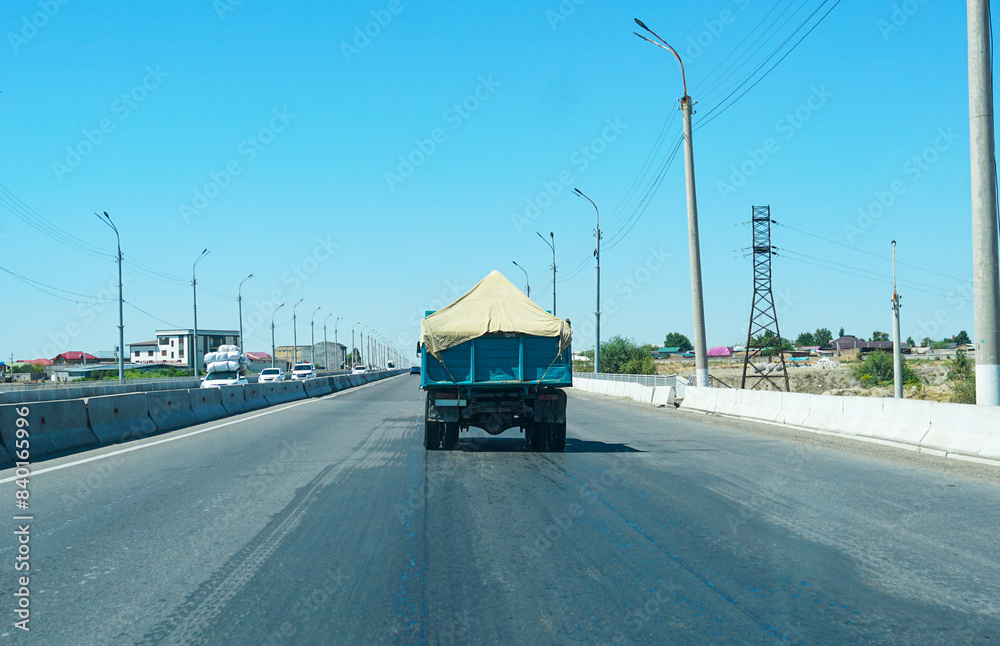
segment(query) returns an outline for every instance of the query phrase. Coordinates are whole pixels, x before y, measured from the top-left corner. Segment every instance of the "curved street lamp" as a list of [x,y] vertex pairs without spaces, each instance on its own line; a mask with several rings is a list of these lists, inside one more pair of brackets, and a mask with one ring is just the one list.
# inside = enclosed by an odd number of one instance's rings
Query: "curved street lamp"
[[526,281],[526,294],[530,299],[530,282],[526,270],[515,261],[511,262],[525,273]]
[[314,355],[315,351],[314,324],[314,320],[315,314],[321,309],[320,305],[312,314],[311,321],[311,341],[310,358],[310,362],[313,366],[315,370],[315,359]]
[[596,244],[595,250],[596,286],[595,323],[596,338],[594,360],[594,370],[595,374],[599,372],[600,339],[600,249],[601,231],[599,225],[599,209],[595,203],[581,191],[577,188],[574,188],[574,194],[588,201],[594,206],[596,214],[596,226],[595,230]]
[[296,314],[295,310],[300,303],[304,301],[304,298],[301,298],[293,307],[293,365],[299,362],[298,352],[297,337],[297,321]]
[[554,239],[554,232],[550,232],[551,241],[544,238],[541,233],[537,232],[535,233],[551,248],[553,256],[552,268],[553,274],[553,299],[552,314],[556,316],[556,261]]
[[242,321],[242,301],[241,292],[242,284],[255,276],[252,273],[239,283],[238,294],[239,317],[240,349],[240,353],[242,354],[244,349],[244,345]]
[[117,245],[117,257],[119,286],[119,349],[118,353],[119,357],[119,383],[124,384],[124,353],[125,351],[123,339],[123,306],[122,283],[122,258],[119,232],[106,211],[103,218],[95,212],[95,215],[112,229],[116,235]]
[[279,309],[286,304],[283,302],[275,308],[272,313],[271,325],[272,339],[271,367],[273,368],[275,365],[275,332],[274,316],[278,309]]
[[699,234],[693,153],[693,143],[691,119],[693,102],[687,92],[685,75],[683,63],[677,51],[639,20],[635,19],[636,24],[657,39],[659,43],[635,32],[638,37],[672,53],[677,59],[681,68],[684,95],[681,100],[681,106],[684,124],[685,170],[687,197],[690,266],[691,278],[697,386],[708,387],[709,380],[704,313],[704,304],[700,254]]
[[197,283],[196,278],[196,266],[200,260],[210,253],[209,249],[204,249],[203,251],[194,262],[192,272],[193,302],[194,327],[193,329],[192,362],[194,370],[194,376],[196,379],[199,375],[198,366],[198,346],[197,309],[196,287]]

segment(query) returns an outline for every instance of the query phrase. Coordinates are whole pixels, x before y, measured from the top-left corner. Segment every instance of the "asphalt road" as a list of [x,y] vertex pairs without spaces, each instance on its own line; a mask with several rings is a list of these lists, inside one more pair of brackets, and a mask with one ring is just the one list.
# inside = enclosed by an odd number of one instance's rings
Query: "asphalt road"
[[[0,641],[47,644],[373,644],[522,643],[555,644],[999,643],[1000,639],[1000,470],[909,453],[582,394],[571,395],[566,453],[529,453],[514,430],[498,437],[463,435],[460,451],[426,453],[421,446],[423,404],[416,377],[404,375],[371,386],[34,465],[31,487],[30,634],[14,629],[16,522],[8,519],[0,544],[0,609],[7,620]],[[0,503],[14,511],[15,482],[0,483]]]

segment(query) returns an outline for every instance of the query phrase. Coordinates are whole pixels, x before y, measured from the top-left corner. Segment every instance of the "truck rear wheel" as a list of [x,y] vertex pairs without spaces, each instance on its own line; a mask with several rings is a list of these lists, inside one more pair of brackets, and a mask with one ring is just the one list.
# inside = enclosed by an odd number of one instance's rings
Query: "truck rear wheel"
[[444,428],[442,447],[445,450],[455,450],[458,448],[459,436],[459,422],[447,422],[443,424]]
[[548,446],[550,451],[557,452],[561,452],[565,450],[566,434],[566,422],[554,423],[547,424],[548,429]]
[[525,435],[528,442],[529,446],[532,451],[544,451],[546,446],[547,436],[547,432],[544,424],[538,423],[532,423],[525,427]]
[[439,448],[441,440],[441,428],[442,424],[438,422],[425,421],[424,438],[423,443],[426,450],[436,450]]

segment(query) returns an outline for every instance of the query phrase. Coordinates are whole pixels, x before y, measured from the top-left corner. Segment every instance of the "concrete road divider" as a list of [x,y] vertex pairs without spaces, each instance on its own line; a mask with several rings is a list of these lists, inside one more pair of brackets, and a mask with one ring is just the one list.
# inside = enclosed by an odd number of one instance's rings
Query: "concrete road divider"
[[247,402],[244,389],[250,386],[248,383],[246,386],[242,385],[222,386],[219,389],[221,404],[229,416],[246,412],[251,410],[251,406]]
[[249,409],[254,410],[267,407],[269,405],[264,394],[264,385],[260,384],[248,384],[243,387],[244,397]]
[[814,429],[835,432],[844,423],[844,402],[846,398],[837,396],[811,395],[809,402],[809,413],[802,425]]
[[882,401],[882,417],[872,437],[903,443],[918,445],[930,429],[932,407],[936,402],[916,400],[894,399],[887,398]]
[[920,447],[944,451],[953,451],[971,455],[980,455],[990,436],[990,419],[992,411],[989,407],[947,403],[941,403],[932,407],[930,414],[930,429],[920,441]]
[[333,392],[338,392],[345,389],[349,387],[349,381],[346,376],[333,376],[330,381]]
[[191,400],[189,390],[166,390],[147,393],[147,400],[149,407],[149,415],[159,432],[169,431],[199,423],[191,409]]
[[[89,427],[86,406],[83,399],[75,399],[0,405],[0,437],[11,456],[17,459],[16,428],[29,428],[30,461],[48,455],[99,444],[99,440]],[[26,419],[28,422],[17,422],[19,418]]]
[[156,432],[156,427],[149,415],[149,406],[146,393],[133,393],[90,397],[84,399],[91,429],[101,443],[119,443],[148,436]]
[[318,397],[331,394],[333,391],[330,384],[330,377],[320,377],[316,378],[303,380],[303,387],[305,392],[308,397]]
[[274,382],[270,382],[264,385],[264,395],[269,405],[281,404],[305,398],[306,394],[301,381],[295,380],[296,381]]
[[201,423],[216,420],[227,416],[227,410],[222,406],[220,388],[199,388],[190,390],[190,404],[192,412],[196,419],[196,423]]

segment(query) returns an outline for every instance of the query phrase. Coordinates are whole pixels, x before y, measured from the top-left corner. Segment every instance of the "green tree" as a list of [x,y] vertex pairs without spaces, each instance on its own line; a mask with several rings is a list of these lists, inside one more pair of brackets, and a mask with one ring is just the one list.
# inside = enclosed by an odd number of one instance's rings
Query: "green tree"
[[845,330],[842,326],[839,330],[838,337],[839,338],[844,336],[845,334]]
[[966,331],[962,330],[955,336],[953,340],[955,344],[961,345],[968,344],[972,342]]
[[880,341],[890,341],[889,336],[887,333],[879,331],[874,331],[870,340],[873,342]]
[[[863,360],[852,367],[852,375],[864,387],[885,386],[894,384],[894,377],[893,354],[878,350],[865,355]],[[919,384],[920,380],[917,374],[907,364],[904,359],[902,370],[903,383],[907,385]]]
[[[761,348],[761,356],[773,356],[777,354],[778,349],[777,336],[772,332],[768,331],[752,339],[751,344],[751,348]],[[786,351],[794,350],[793,345],[786,339],[782,339],[781,348]]]
[[804,332],[797,337],[796,342],[799,347],[803,347],[812,346],[816,345],[815,340],[813,333],[809,332]]
[[911,336],[907,338],[906,342],[906,346],[911,348],[915,346],[915,342],[912,336]]
[[678,332],[672,332],[667,334],[664,341],[664,347],[678,347],[682,353],[694,348],[690,340],[684,335]]
[[819,328],[813,333],[814,341],[814,345],[822,347],[828,346],[833,339],[832,332],[827,328]]
[[949,371],[947,375],[947,379],[951,386],[952,391],[951,402],[972,404],[976,404],[975,366],[973,361],[969,359],[964,351],[958,350],[954,361],[948,362]]
[[22,364],[20,365],[15,365],[10,367],[10,373],[45,373],[45,366],[41,364]]
[[601,368],[603,372],[617,374],[655,374],[656,370],[654,361],[650,352],[631,339],[617,335],[601,345]]
[[931,347],[931,346],[933,342],[929,337],[924,337],[924,338],[921,342],[920,346],[923,347]]

